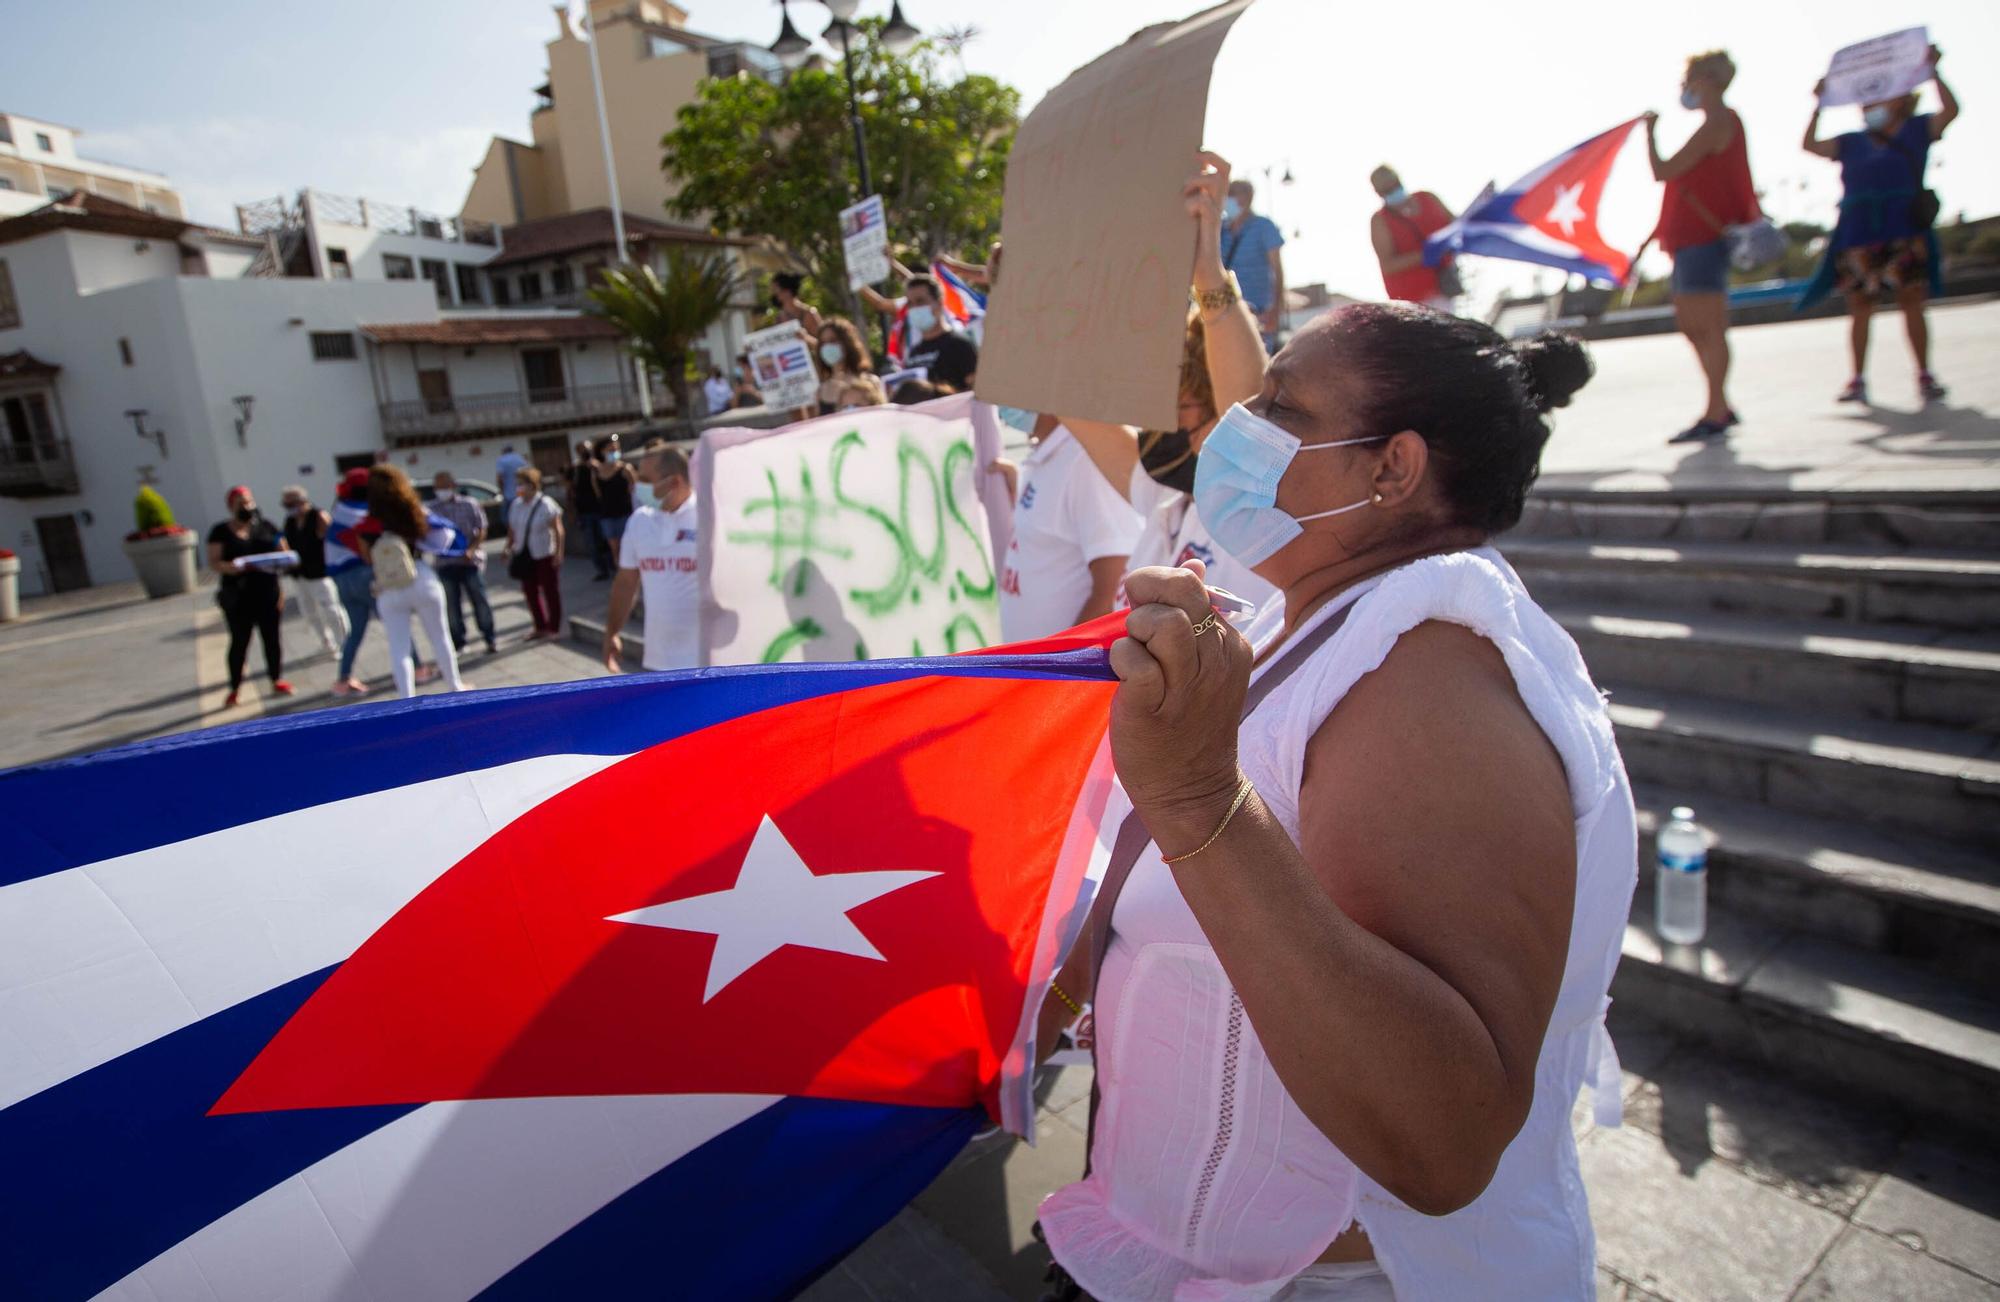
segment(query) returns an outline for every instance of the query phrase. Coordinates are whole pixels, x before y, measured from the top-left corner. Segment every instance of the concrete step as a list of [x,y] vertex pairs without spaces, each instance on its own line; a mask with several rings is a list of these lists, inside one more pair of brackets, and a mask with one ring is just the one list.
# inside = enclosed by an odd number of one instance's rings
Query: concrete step
[[1539,601],[1573,607],[1643,604],[1653,610],[1711,611],[1759,616],[1805,617],[1873,624],[1914,624],[1934,629],[2000,631],[2000,554],[1950,551],[1886,552],[1879,549],[1759,542],[1680,542],[1650,545],[1574,538],[1533,537],[1509,533],[1499,544]]
[[1640,826],[1640,890],[1650,901],[1654,886],[1652,842],[1660,823],[1675,805],[1689,805],[1715,839],[1710,851],[1708,887],[1710,902],[1732,914],[1899,957],[1927,970],[1989,989],[2000,989],[2000,856],[1915,833],[1890,831],[1781,811],[1708,793],[1643,784],[1635,790]]
[[1991,851],[2000,849],[2000,737],[1915,724],[1875,722],[1660,690],[1624,687],[1613,693],[1609,707],[1621,751],[1634,781],[1711,793],[1747,803],[1846,822],[1905,829]]
[[1572,634],[1601,687],[1630,685],[1811,709],[1883,721],[1923,723],[2000,734],[2000,636],[1887,625],[1860,626],[1624,607],[1554,607],[1548,610]]
[[2000,1088],[2000,1006],[1980,990],[1897,958],[1712,909],[1708,934],[1700,946],[1662,945],[1652,928],[1650,892],[1638,893],[1611,993],[1623,1008],[1652,1016],[1696,1038],[1760,1062],[1824,1091],[1833,1088],[1874,1097],[1897,1106],[2000,1137],[2000,1112],[1992,1103]]
[[1565,484],[1552,478],[1536,486],[1516,532],[1523,536],[1586,538],[1613,541],[1844,543],[1876,547],[2000,549],[2000,492],[1989,488],[1948,491],[1796,491],[1778,486],[1609,491],[1584,483]]

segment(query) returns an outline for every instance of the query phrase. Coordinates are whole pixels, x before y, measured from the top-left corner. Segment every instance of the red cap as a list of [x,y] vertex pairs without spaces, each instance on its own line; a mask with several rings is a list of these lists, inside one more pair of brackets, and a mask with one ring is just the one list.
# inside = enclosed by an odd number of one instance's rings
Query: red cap
[[367,468],[358,467],[348,471],[342,479],[342,491],[350,493],[366,493],[369,481],[369,472]]
[[240,498],[251,497],[251,491],[246,485],[236,485],[227,490],[225,502],[233,503]]

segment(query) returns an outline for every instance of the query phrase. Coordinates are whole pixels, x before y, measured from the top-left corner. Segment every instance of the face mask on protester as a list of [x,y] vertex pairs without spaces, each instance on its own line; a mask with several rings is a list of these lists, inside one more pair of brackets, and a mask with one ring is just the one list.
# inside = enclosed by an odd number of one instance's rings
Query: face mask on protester
[[642,480],[634,488],[635,506],[642,508],[657,508],[660,504],[658,496],[652,484]]
[[256,517],[257,511],[252,507],[237,507],[233,513],[234,517],[238,522],[249,523]]
[[834,342],[822,342],[818,347],[819,354],[823,362],[830,366],[839,365],[844,359],[844,350],[841,344]]
[[1872,131],[1884,131],[1893,120],[1893,110],[1887,105],[1872,105],[1864,108],[1863,117],[1866,127]]
[[1242,208],[1238,200],[1233,195],[1225,197],[1222,206],[1222,216],[1224,221],[1233,222],[1242,214]]
[[906,318],[911,327],[921,333],[927,333],[936,323],[936,310],[928,305],[912,305],[907,309]]
[[620,462],[622,458],[622,454],[619,449],[614,448],[607,451],[604,455],[604,459],[607,463],[616,464]]
[[996,409],[997,417],[1002,424],[1025,435],[1031,435],[1036,421],[1036,413],[1015,407],[1001,406]]
[[1699,108],[1701,104],[1700,95],[1691,87],[1687,87],[1681,92],[1680,101],[1683,108],[1689,110],[1694,110]]
[[448,502],[453,500],[457,495],[454,489],[437,489],[435,492],[435,499],[440,502]]
[[1223,415],[1206,439],[1198,458],[1193,497],[1202,521],[1218,544],[1247,566],[1257,566],[1303,533],[1302,522],[1344,514],[1371,505],[1373,498],[1296,518],[1275,505],[1276,488],[1297,453],[1387,440],[1388,436],[1347,439],[1307,446],[1289,432],[1236,403]]
[[1191,494],[1194,489],[1197,464],[1189,432],[1185,428],[1168,431],[1145,431],[1138,437],[1141,465],[1155,482],[1180,492]]
[[1399,185],[1383,197],[1385,204],[1392,206],[1400,205],[1408,199],[1408,193],[1405,187]]

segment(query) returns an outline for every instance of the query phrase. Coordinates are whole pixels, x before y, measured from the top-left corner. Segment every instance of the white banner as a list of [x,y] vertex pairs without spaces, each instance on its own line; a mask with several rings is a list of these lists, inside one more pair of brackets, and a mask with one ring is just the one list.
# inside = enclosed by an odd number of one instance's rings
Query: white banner
[[855,289],[876,284],[890,276],[891,270],[887,243],[886,222],[881,196],[874,195],[842,210],[840,216],[845,258],[850,288]]
[[774,430],[732,428],[705,430],[696,459],[704,665],[864,659],[934,655],[992,645],[999,640],[995,557],[1005,545],[991,525],[988,504],[1000,477],[985,470],[999,454],[998,432],[989,412],[965,394],[917,406],[860,408]]
[[746,335],[745,343],[755,383],[764,406],[782,410],[816,404],[820,378],[810,351],[812,345],[796,322],[789,321]]
[[1927,28],[1919,26],[1851,45],[1834,53],[1820,100],[1821,107],[1871,103],[1895,98],[1919,87],[1932,76]]

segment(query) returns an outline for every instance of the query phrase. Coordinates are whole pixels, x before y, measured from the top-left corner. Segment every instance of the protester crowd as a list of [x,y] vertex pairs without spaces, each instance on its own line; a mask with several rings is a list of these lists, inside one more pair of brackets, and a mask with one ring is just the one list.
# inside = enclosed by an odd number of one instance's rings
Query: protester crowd
[[[1619,1078],[1602,1020],[1633,886],[1634,808],[1603,703],[1575,647],[1489,544],[1519,519],[1556,411],[1592,377],[1585,347],[1554,332],[1515,342],[1450,312],[1459,289],[1450,263],[1426,265],[1423,246],[1454,214],[1384,165],[1368,178],[1381,202],[1368,230],[1391,302],[1338,309],[1282,342],[1283,238],[1220,156],[1200,155],[1181,195],[1195,244],[1173,429],[1141,429],[1050,411],[997,408],[1027,454],[981,468],[1007,483],[1013,523],[998,582],[1002,640],[1028,643],[1124,608],[1110,746],[1129,811],[1091,918],[1042,1009],[1044,1048],[1064,1030],[1100,1061],[1089,1174],[1043,1203],[1057,1298],[1159,1298],[1196,1293],[1287,1298],[1588,1297],[1595,1281],[1569,1116],[1581,1084]],[[281,553],[313,632],[339,659],[336,694],[360,693],[354,656],[370,617],[385,621],[396,688],[407,697],[427,673],[459,691],[467,601],[488,652],[496,643],[484,579],[486,519],[441,473],[427,510],[400,469],[386,464],[348,473],[330,512],[288,486],[282,531],[261,520],[249,487],[236,487],[208,545],[228,617],[231,702],[255,633],[281,693],[278,570],[255,559]],[[698,666],[699,509],[687,454],[657,437],[630,451],[613,435],[577,445],[560,503],[511,447],[496,466],[507,507],[503,563],[524,592],[536,639],[561,636],[567,516],[611,594],[601,656],[619,672],[626,624],[643,602],[647,671]],[[1938,259],[1921,200],[1925,153],[1959,111],[1940,80],[1941,112],[1916,115],[1913,96],[1867,106],[1865,130],[1822,140],[1815,112],[1803,145],[1843,167],[1842,211],[1813,293],[1845,293],[1854,319],[1849,401],[1864,401],[1869,315],[1884,290],[1903,311],[1927,399],[1944,393],[1928,369],[1923,311]],[[1704,120],[1682,148],[1663,156],[1647,114],[1648,157],[1665,193],[1655,237],[1674,262],[1674,310],[1707,382],[1703,415],[1676,440],[1719,438],[1740,420],[1728,400],[1727,281],[1736,229],[1759,217],[1741,119],[1724,101],[1736,68],[1719,50],[1689,59],[1680,102]],[[954,282],[1006,295],[998,244],[987,263],[896,269],[901,295],[860,294],[890,321],[884,368],[854,321],[806,302],[798,276],[775,277],[771,310],[809,341],[819,382],[806,417],[969,390],[977,383],[980,341],[948,304]],[[744,401],[755,377],[742,357],[734,383],[712,368],[702,387],[710,410]],[[411,625],[423,626],[434,663],[418,665]]]

